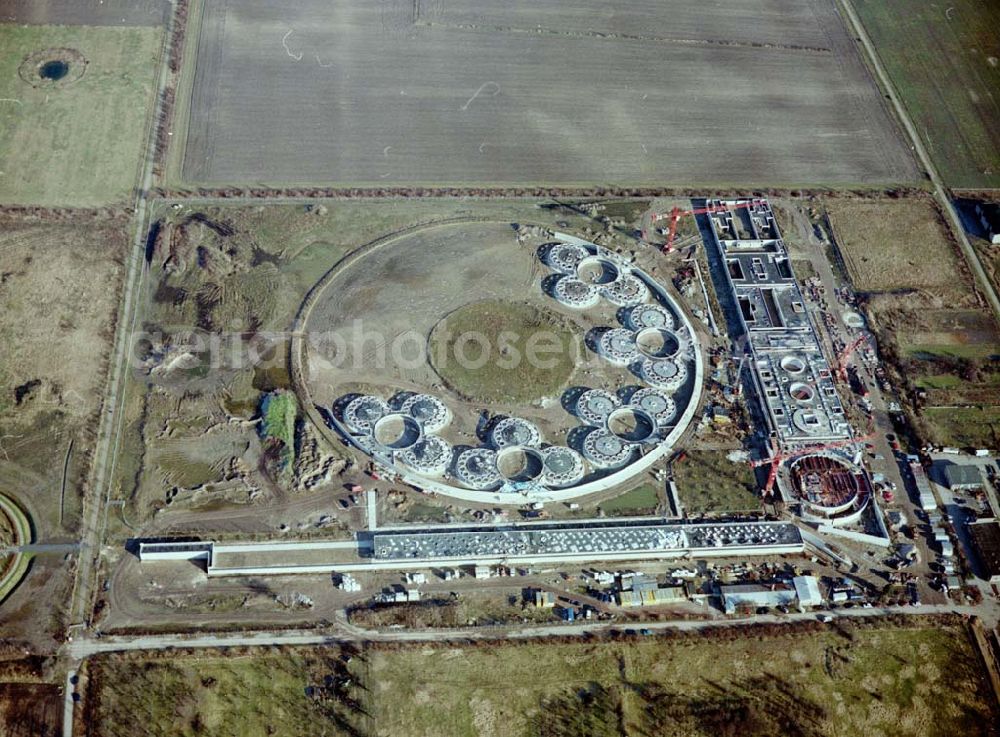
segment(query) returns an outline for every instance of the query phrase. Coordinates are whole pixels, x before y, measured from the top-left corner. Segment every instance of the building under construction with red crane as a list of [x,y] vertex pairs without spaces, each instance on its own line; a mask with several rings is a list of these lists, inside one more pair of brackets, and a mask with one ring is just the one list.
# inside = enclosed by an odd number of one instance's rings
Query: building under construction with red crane
[[714,242],[724,268],[732,303],[736,310],[749,356],[755,388],[772,438],[781,452],[826,443],[849,440],[854,436],[835,386],[834,373],[822,351],[820,340],[807,311],[805,301],[794,276],[789,255],[781,238],[772,210],[765,199],[727,201],[711,199],[705,207]]
[[[864,471],[851,460],[865,439],[854,433],[836,388],[836,372],[824,354],[769,203],[763,199],[711,200],[690,212],[706,215],[743,338],[741,352],[748,357],[752,392],[756,395],[769,438],[769,456],[753,463],[770,469],[762,495],[774,499],[778,493],[799,506],[801,516],[831,524],[856,522],[871,499],[871,486]],[[781,468],[787,469],[787,488],[775,490]]]

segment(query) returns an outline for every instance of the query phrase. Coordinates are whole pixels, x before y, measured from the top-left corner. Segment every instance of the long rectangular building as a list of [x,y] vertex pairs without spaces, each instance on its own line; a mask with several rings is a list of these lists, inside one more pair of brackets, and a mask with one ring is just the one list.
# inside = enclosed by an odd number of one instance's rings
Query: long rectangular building
[[700,556],[781,553],[797,553],[804,549],[799,529],[790,523],[778,522],[696,524],[673,524],[651,521],[628,523],[621,519],[609,524],[554,523],[493,528],[428,529],[417,531],[379,531],[372,536],[372,557],[378,561],[406,561],[411,560],[498,563],[512,561],[537,562],[661,559],[696,555]]
[[450,526],[360,532],[356,540],[342,541],[311,540],[232,543],[219,544],[212,541],[140,542],[138,551],[141,561],[204,560],[208,576],[255,575],[414,569],[440,565],[477,565],[674,559],[695,555],[701,557],[798,554],[804,551],[803,535],[795,525],[785,522],[745,522],[690,524],[672,524],[646,518],[574,522],[520,523],[497,527],[479,526]]
[[783,449],[850,439],[853,435],[817,334],[810,320],[786,250],[769,203],[763,199],[748,200],[708,200],[707,205],[711,231],[750,354],[754,384],[769,430]]

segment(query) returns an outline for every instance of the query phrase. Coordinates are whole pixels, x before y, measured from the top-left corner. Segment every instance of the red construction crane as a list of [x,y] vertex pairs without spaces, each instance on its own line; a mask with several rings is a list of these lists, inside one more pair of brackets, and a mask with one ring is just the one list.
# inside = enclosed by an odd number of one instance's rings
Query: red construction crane
[[[670,222],[667,240],[662,249],[664,253],[672,252],[678,223],[682,217],[723,212],[744,208],[748,208],[761,202],[758,198],[736,202],[723,203],[706,207],[689,210],[683,210],[676,206],[668,213],[657,213],[652,215],[650,226],[654,226],[658,221],[669,218]],[[647,233],[643,232],[643,240],[648,240]]]
[[863,344],[867,339],[866,333],[861,333],[858,337],[847,346],[839,355],[837,359],[836,374],[844,384],[847,382],[847,368],[849,360],[855,350]]
[[874,433],[862,437],[824,443],[779,453],[775,441],[772,441],[772,453],[770,457],[750,462],[751,467],[759,467],[770,464],[770,469],[767,481],[762,492],[764,498],[771,496],[780,465],[787,460],[797,457],[832,449],[862,444],[874,437]]

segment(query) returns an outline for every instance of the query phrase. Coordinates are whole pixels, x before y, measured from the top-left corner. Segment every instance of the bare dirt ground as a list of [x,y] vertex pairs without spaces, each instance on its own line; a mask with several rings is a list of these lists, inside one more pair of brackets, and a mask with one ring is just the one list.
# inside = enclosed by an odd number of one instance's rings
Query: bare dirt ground
[[[63,222],[36,223],[20,216],[4,215],[0,231],[0,339],[5,347],[0,361],[0,464],[4,492],[22,506],[32,520],[40,543],[76,540],[83,486],[88,474],[96,415],[100,410],[108,345],[117,315],[121,262],[126,246],[125,221],[106,211],[95,215],[77,215]],[[35,557],[25,579],[4,604],[0,614],[5,638],[34,640],[44,646],[59,629],[72,563],[56,553]]]
[[336,4],[313,0],[292,6],[271,0],[244,3],[208,2],[202,28],[182,179],[190,182],[298,184],[324,182],[360,184],[599,183],[863,183],[913,181],[916,170],[831,1],[723,3],[641,2],[617,11],[600,2],[498,4],[477,0],[454,5],[426,0]]
[[888,292],[906,290],[926,290],[953,305],[970,299],[973,295],[971,274],[946,226],[942,216],[928,196],[896,201],[831,201],[827,207],[850,278],[856,289],[863,292]]
[[[452,424],[440,434],[454,445],[475,445],[485,416],[510,415],[525,418],[539,425],[546,443],[560,444],[579,422],[564,406],[567,389],[600,388],[611,391],[641,384],[627,369],[616,367],[580,346],[565,344],[562,349],[577,352],[568,365],[576,368],[557,385],[545,384],[544,394],[515,398],[471,398],[452,387],[446,377],[457,371],[458,359],[446,355],[428,357],[428,349],[441,347],[426,340],[445,317],[473,302],[532,304],[543,314],[554,314],[581,338],[596,329],[619,326],[615,307],[606,302],[584,312],[562,307],[543,291],[543,277],[549,273],[536,252],[546,238],[529,238],[520,244],[511,223],[464,223],[425,229],[378,246],[338,270],[317,295],[305,329],[309,336],[303,367],[312,402],[327,408],[352,392],[375,393],[387,399],[399,391],[426,391],[443,398],[453,414]],[[509,372],[529,384],[537,373],[525,352],[521,362],[512,362]],[[689,394],[677,396],[679,416]],[[488,347],[497,362],[498,345]],[[478,356],[474,347],[468,355]]]
[[[535,299],[549,309],[551,298],[524,296],[538,285],[529,278],[538,264],[532,248],[516,246],[513,222],[536,222],[577,232],[629,255],[636,244],[630,235],[650,203],[643,201],[560,206],[550,202],[507,200],[427,202],[396,199],[269,206],[163,207],[151,254],[150,282],[140,314],[146,332],[136,347],[137,367],[130,385],[111,521],[113,539],[147,534],[254,535],[338,535],[344,526],[362,522],[354,507],[343,511],[335,502],[349,483],[364,482],[345,447],[329,445],[312,431],[310,421],[300,421],[292,483],[277,483],[262,472],[263,446],[257,424],[259,401],[266,392],[288,386],[288,368],[280,336],[254,360],[246,350],[250,342],[289,328],[306,293],[347,254],[367,243],[437,222],[466,221],[442,246],[427,234],[409,243],[405,258],[394,260],[390,249],[384,275],[366,267],[351,290],[368,294],[342,315],[335,309],[316,325],[322,333],[358,311],[367,319],[378,315],[364,306],[391,304],[398,326],[426,320],[426,332],[445,314],[442,300],[451,299],[458,305],[495,291],[518,300]],[[447,262],[452,253],[463,253],[479,284],[501,283],[478,296],[452,287],[460,272]],[[489,226],[502,237],[490,248],[461,238],[475,234],[482,218],[504,224]],[[644,268],[667,281],[672,271],[651,252],[638,254]],[[496,266],[510,254],[517,260],[518,268]],[[438,380],[428,367],[428,385]]]

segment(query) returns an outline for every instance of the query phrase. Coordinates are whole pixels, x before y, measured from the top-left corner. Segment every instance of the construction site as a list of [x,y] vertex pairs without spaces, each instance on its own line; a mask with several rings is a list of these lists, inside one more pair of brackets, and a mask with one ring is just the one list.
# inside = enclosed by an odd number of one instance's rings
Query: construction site
[[0,735],[75,737],[291,734],[316,737],[570,735],[995,735],[1000,676],[1000,578],[997,574],[1000,305],[992,225],[968,221],[996,192],[948,189],[992,181],[996,15],[982,0],[899,15],[902,0],[793,0],[498,3],[487,0],[300,0],[13,0],[0,4],[0,332]]
[[738,331],[734,338],[746,360],[755,401],[767,440],[765,456],[756,464],[769,470],[762,491],[763,498],[780,500],[795,509],[802,519],[818,525],[824,531],[889,546],[889,531],[873,497],[871,482],[859,462],[864,445],[874,433],[853,428],[839,394],[835,374],[841,372],[860,339],[840,354],[837,369],[832,368],[808,310],[771,207],[765,199],[734,201],[708,201],[704,210],[731,302]]
[[[561,385],[547,385],[548,393],[519,404],[481,409],[482,399],[456,387],[455,373],[474,374],[496,369],[474,364],[464,355],[437,355],[430,345],[427,362],[394,360],[395,349],[368,364],[350,343],[349,331],[356,330],[357,291],[363,288],[349,271],[339,270],[306,307],[307,325],[322,325],[327,329],[294,353],[293,375],[304,377],[302,402],[309,404],[334,397],[328,415],[331,429],[373,460],[386,479],[472,502],[517,504],[565,501],[621,486],[669,454],[697,411],[703,378],[703,359],[695,327],[674,296],[641,268],[608,249],[558,231],[532,252],[521,247],[506,256],[502,277],[491,269],[488,289],[499,320],[510,313],[509,336],[531,327],[517,322],[517,305],[533,298],[542,310],[557,311],[559,323],[579,332],[587,354],[572,356],[572,372]],[[470,280],[453,296],[443,292],[433,269],[454,268],[455,259],[445,252],[454,241],[444,234],[424,244],[419,257],[426,274],[412,274],[407,303],[364,304],[365,324],[379,330],[379,336],[398,336],[403,318],[416,334],[436,333],[461,308]],[[395,242],[351,265],[376,280],[382,267],[397,269],[409,243]],[[537,364],[555,360],[550,353],[542,359],[527,353],[507,368],[525,378],[542,369]],[[500,292],[508,279],[520,293],[519,303],[500,302]],[[459,244],[471,270],[483,248],[470,251],[467,231]],[[453,341],[486,340],[485,334],[471,328]],[[364,372],[369,393],[354,391],[358,369]],[[486,345],[497,362],[504,362],[503,347]],[[321,353],[327,346],[348,346],[334,355]],[[336,308],[325,303],[325,294],[336,295]],[[548,333],[543,324],[528,341]],[[572,352],[575,341],[558,349]],[[499,230],[483,228],[484,236]],[[497,395],[486,386],[485,396]]]

